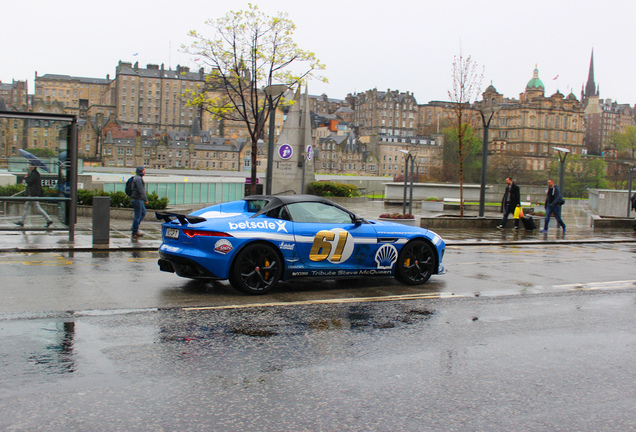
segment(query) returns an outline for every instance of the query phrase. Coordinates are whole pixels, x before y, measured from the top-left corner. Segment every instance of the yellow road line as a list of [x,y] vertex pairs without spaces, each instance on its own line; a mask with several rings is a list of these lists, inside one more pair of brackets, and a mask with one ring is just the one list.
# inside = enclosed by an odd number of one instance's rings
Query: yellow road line
[[[317,305],[326,304],[339,304],[362,303],[414,300],[431,299],[466,298],[475,296],[474,292],[460,294],[450,293],[430,293],[398,295],[329,299],[311,300],[307,300],[287,302],[255,303],[247,304],[236,304],[220,306],[194,307],[181,308],[184,311],[198,311],[221,310],[291,306]],[[553,286],[550,288],[565,291],[614,289],[636,287],[636,280],[626,280],[624,281],[616,281],[592,283],[582,283],[558,285]],[[481,297],[498,297],[492,293],[484,295],[482,293]],[[554,293],[554,291],[542,291],[537,294],[543,294],[547,292]],[[514,295],[507,292],[500,295],[507,296]]]
[[237,309],[245,308],[268,307],[292,306],[305,305],[332,304],[364,303],[369,302],[397,301],[402,300],[430,299],[434,299],[454,297],[461,297],[453,294],[441,293],[426,293],[424,294],[415,294],[369,297],[347,298],[312,300],[307,300],[291,302],[254,303],[250,304],[201,307],[195,307],[183,308],[184,311],[218,310],[229,309]]

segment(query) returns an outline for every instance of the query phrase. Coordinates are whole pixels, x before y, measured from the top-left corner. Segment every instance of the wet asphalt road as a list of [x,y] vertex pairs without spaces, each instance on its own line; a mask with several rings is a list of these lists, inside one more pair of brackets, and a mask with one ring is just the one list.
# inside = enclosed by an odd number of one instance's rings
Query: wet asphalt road
[[636,298],[635,245],[589,245],[555,245],[548,248],[490,246],[449,248],[445,261],[450,273],[434,277],[423,287],[405,287],[387,279],[336,282],[286,283],[269,296],[251,297],[238,294],[226,284],[201,284],[156,271],[155,253],[1,255],[0,260],[3,275],[0,317],[0,431],[126,430],[311,431],[474,431],[478,430],[589,431],[636,431],[636,355]]
[[156,252],[67,253],[0,254],[0,267],[3,277],[0,313],[12,316],[39,316],[71,311],[190,307],[218,307],[281,302],[328,301],[351,298],[417,296],[432,297],[510,295],[559,292],[578,286],[611,286],[618,282],[636,280],[636,244],[608,244],[596,243],[584,245],[470,246],[448,248],[444,260],[448,274],[433,276],[426,285],[412,287],[403,285],[390,278],[374,278],[333,281],[317,281],[297,280],[283,283],[267,296],[242,296],[226,282],[205,283],[181,278],[173,274],[158,271]]

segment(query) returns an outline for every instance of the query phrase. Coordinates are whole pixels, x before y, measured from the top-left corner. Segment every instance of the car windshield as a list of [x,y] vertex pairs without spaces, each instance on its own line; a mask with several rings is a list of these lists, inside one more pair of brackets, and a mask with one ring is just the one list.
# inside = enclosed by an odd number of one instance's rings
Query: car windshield
[[343,210],[328,204],[317,202],[303,202],[299,203],[293,203],[286,205],[292,220],[295,222],[306,223],[347,224],[352,223],[352,218],[350,214]]

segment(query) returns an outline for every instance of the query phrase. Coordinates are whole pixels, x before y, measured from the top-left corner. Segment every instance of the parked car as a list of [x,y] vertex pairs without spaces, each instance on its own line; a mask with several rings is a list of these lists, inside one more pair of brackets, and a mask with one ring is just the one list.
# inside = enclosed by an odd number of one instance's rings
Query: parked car
[[339,278],[393,276],[403,283],[412,285],[423,284],[434,274],[445,273],[442,263],[445,247],[443,239],[431,230],[390,222],[367,220],[326,199],[310,195],[292,195],[288,196],[249,196],[242,200],[213,205],[187,215],[169,212],[156,212],[157,218],[163,219],[159,266],[160,270],[195,279],[228,279],[237,290],[250,294],[263,294],[272,289],[279,281],[300,278]]

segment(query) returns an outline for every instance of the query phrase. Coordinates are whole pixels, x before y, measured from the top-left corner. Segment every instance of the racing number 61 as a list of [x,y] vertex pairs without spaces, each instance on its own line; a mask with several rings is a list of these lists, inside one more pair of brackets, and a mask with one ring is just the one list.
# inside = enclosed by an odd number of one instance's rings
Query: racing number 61
[[[332,249],[333,242],[336,236],[335,232],[327,230],[323,230],[316,233],[309,257],[311,261],[322,261],[328,259]],[[334,252],[329,261],[334,262],[340,262],[347,240],[349,233],[343,230],[338,232],[338,240]]]

